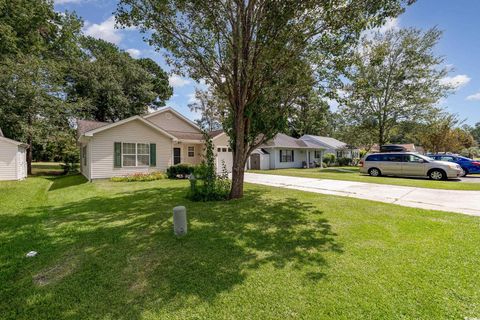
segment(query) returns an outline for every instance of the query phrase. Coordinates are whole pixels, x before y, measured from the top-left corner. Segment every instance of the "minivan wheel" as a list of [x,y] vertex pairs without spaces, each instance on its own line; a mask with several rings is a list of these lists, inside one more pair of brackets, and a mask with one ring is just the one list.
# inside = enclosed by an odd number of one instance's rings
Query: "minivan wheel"
[[372,176],[377,177],[381,175],[381,173],[379,169],[375,168],[370,168],[368,172],[370,176]]
[[435,180],[445,180],[446,178],[446,174],[441,170],[435,169],[431,171],[430,170],[429,175],[430,179]]

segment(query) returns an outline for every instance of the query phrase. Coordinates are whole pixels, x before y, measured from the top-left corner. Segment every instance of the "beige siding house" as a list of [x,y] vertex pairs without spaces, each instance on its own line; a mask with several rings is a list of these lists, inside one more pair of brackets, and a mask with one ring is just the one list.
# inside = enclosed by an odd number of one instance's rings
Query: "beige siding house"
[[[135,116],[113,123],[79,120],[77,129],[79,134],[78,143],[80,148],[81,164],[80,168],[83,175],[89,180],[123,176],[135,173],[144,173],[152,171],[165,171],[169,166],[181,163],[194,165],[202,162],[205,142],[200,128],[190,120],[171,108],[165,108],[144,116]],[[224,137],[218,143],[228,146]],[[214,140],[215,149],[217,147]]]
[[13,140],[4,137],[2,132],[0,129],[0,180],[19,180],[23,179],[27,177],[27,172],[26,151],[28,146],[26,144]]

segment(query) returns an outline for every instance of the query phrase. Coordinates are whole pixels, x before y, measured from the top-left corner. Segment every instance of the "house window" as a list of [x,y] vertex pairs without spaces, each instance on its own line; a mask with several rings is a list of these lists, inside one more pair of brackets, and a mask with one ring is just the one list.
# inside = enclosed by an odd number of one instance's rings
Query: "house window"
[[189,146],[188,149],[188,157],[194,157],[195,155],[195,150],[194,146]]
[[82,153],[83,163],[85,167],[87,164],[87,148],[85,145],[82,149]]
[[314,158],[319,159],[321,156],[321,151],[316,151],[318,150],[314,151]]
[[150,154],[150,148],[149,144],[143,143],[138,143],[137,146],[137,166],[149,166]]
[[221,152],[221,148],[219,148],[221,147],[217,148],[217,152],[220,153]]
[[138,167],[149,166],[150,154],[150,148],[149,144],[145,143],[123,143],[122,154],[122,162],[124,167],[133,167],[137,166]]
[[280,162],[294,162],[294,150],[280,150]]

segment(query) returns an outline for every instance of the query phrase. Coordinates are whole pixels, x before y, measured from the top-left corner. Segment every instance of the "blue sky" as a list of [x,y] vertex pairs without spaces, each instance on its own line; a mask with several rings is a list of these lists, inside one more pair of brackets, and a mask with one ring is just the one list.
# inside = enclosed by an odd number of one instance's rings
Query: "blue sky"
[[[440,103],[451,112],[456,113],[470,125],[480,121],[480,20],[478,16],[480,9],[480,0],[420,0],[407,8],[406,12],[396,19],[388,21],[387,26],[395,28],[412,27],[426,29],[436,26],[445,32],[436,49],[438,54],[445,57],[445,63],[451,70],[450,75],[445,81],[453,83],[457,86],[456,92]],[[58,11],[74,11],[85,20],[84,31],[88,34],[114,43],[135,57],[148,57],[153,59],[165,69],[169,69],[161,55],[143,41],[141,34],[135,30],[119,30],[114,28],[113,12],[115,11],[117,0],[55,0],[55,6]],[[167,104],[193,119],[197,116],[188,110],[187,104],[193,101],[196,83],[190,79],[172,75],[169,80],[174,89],[174,94]]]

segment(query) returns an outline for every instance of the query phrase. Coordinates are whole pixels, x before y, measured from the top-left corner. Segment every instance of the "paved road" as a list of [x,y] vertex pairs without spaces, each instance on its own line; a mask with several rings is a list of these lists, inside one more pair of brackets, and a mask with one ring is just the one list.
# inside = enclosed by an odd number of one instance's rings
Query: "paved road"
[[473,175],[467,175],[466,177],[460,178],[458,179],[462,182],[467,183],[480,183],[480,174],[475,174]]
[[480,216],[480,191],[470,191],[442,190],[410,187],[358,182],[321,179],[294,177],[265,174],[245,173],[245,182],[264,185],[293,189],[311,192],[365,199],[411,207],[444,211],[455,212],[469,215]]

